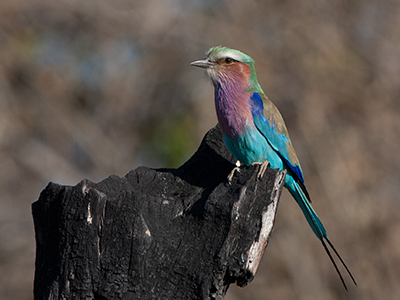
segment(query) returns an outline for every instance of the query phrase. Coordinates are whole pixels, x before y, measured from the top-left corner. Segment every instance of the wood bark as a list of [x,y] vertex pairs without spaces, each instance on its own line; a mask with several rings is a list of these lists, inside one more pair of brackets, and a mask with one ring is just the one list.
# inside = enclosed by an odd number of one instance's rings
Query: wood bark
[[283,184],[285,173],[268,168],[262,179],[256,179],[259,166],[241,167],[229,184],[226,178],[234,166],[235,160],[224,145],[220,129],[216,126],[207,133],[197,151],[187,162],[177,169],[151,169],[143,166],[133,170],[123,178],[113,175],[98,183],[83,180],[75,186],[66,186],[50,183],[42,192],[38,201],[32,204],[36,238],[36,264],[34,286],[34,299],[223,299],[231,282],[244,287],[253,279],[270,237]]

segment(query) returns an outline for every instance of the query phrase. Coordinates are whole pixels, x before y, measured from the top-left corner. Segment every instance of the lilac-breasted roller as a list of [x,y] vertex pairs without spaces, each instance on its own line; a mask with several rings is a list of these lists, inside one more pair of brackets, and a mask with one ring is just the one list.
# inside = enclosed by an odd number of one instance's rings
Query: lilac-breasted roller
[[[225,143],[229,150],[240,163],[248,166],[255,163],[262,163],[258,176],[262,177],[268,165],[272,168],[287,170],[284,185],[289,191],[300,207],[311,228],[320,241],[333,264],[346,290],[347,286],[326,244],[331,247],[356,285],[355,279],[329,239],[323,225],[311,205],[311,200],[304,183],[303,175],[300,164],[292,144],[282,116],[276,107],[268,98],[263,91],[257,80],[254,65],[254,60],[249,56],[239,51],[223,47],[214,47],[206,51],[206,59],[194,61],[189,65],[205,68],[214,85],[215,91],[215,100],[216,112]],[[236,167],[229,176],[230,181]]]

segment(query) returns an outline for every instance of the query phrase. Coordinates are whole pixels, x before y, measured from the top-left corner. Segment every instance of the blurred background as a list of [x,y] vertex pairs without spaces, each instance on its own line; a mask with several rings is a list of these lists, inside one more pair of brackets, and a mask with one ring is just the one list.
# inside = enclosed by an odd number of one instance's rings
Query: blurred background
[[281,199],[274,233],[254,281],[244,289],[231,286],[225,299],[397,299],[400,294],[400,50],[400,1],[380,0],[329,1],[313,0],[264,1],[260,0],[234,1],[165,0],[161,1],[98,1],[2,0],[0,6],[0,299],[32,299],[35,245],[31,206],[49,181],[75,186],[83,178],[98,182],[112,174],[121,176],[141,165],[152,167],[177,167],[193,154],[205,133],[217,123],[214,110],[213,89],[203,70],[187,66],[190,61],[202,58],[210,46],[223,45],[241,50],[255,59],[258,78],[265,92],[282,112],[301,163],[314,207],[324,223],[331,239],[359,282],[355,288],[348,277],[349,293],[345,291],[323,248],[313,234],[295,202],[285,190]]

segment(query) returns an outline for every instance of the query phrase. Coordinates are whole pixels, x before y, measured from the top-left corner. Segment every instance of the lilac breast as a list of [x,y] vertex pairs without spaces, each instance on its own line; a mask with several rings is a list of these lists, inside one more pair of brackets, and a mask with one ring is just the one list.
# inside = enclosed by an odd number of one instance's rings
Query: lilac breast
[[243,86],[232,81],[223,81],[214,83],[215,87],[215,103],[217,116],[221,129],[225,136],[232,138],[240,136],[244,133],[247,119],[251,117],[250,104],[249,106],[250,93],[245,92]]

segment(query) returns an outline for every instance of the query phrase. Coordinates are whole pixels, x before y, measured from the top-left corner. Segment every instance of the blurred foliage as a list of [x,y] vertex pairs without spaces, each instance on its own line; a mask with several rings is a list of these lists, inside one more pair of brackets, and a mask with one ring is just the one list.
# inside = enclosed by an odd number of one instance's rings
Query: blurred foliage
[[139,156],[143,157],[145,161],[150,160],[149,155],[154,160],[156,156],[159,160],[158,164],[170,168],[176,168],[183,164],[195,151],[197,146],[194,136],[194,123],[192,118],[188,115],[185,117],[172,117],[164,122],[161,126],[155,126],[153,133],[149,135],[149,139],[144,139],[142,148],[139,152]]
[[168,0],[160,1],[95,1],[5,0],[0,3],[0,229],[0,299],[31,299],[34,267],[34,236],[30,205],[49,181],[74,185],[85,177],[96,182],[112,174],[123,175],[140,165],[155,167],[176,167],[193,153],[207,130],[216,124],[212,85],[200,70],[187,66],[190,61],[201,58],[210,46],[223,45],[243,51],[255,59],[258,78],[266,93],[282,111],[303,168],[307,185],[315,208],[325,225],[331,238],[355,275],[360,285],[346,293],[322,248],[308,227],[300,211],[288,194],[284,193],[281,200],[274,234],[254,282],[244,289],[230,288],[226,299],[396,299],[400,293],[400,213],[399,200],[400,158],[398,154],[400,130],[400,2],[393,0],[379,0],[229,1]]

